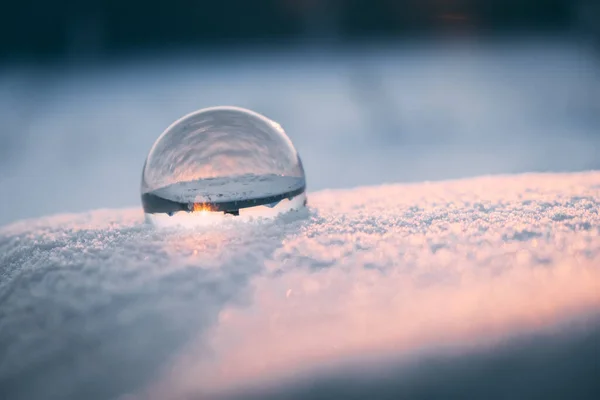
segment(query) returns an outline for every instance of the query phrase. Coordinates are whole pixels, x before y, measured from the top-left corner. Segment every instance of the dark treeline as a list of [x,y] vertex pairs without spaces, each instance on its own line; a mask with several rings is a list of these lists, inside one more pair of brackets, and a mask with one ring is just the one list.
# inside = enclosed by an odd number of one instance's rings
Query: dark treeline
[[0,59],[15,57],[60,57],[81,51],[110,54],[140,49],[154,49],[172,46],[202,45],[207,46],[237,45],[254,42],[279,43],[303,37],[321,38],[331,36],[343,41],[374,36],[406,36],[455,29],[475,30],[486,33],[509,32],[521,29],[539,31],[568,29],[572,25],[580,5],[589,0],[307,0],[90,0],[86,1],[4,0],[0,14]]

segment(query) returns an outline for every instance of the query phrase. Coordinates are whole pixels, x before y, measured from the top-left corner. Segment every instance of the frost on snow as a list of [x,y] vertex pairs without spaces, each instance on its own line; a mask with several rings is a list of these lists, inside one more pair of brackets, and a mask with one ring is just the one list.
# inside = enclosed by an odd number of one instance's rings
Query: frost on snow
[[143,224],[142,210],[103,210],[24,221],[0,228],[0,388],[12,398],[139,398],[282,397],[291,398],[363,397],[378,390],[377,398],[449,393],[484,395],[488,398],[556,394],[567,385],[592,390],[577,383],[589,373],[584,355],[598,360],[597,316],[600,300],[600,172],[576,174],[537,174],[317,192],[309,196],[309,210],[291,213],[275,221],[241,222],[234,217],[194,230],[157,230]]

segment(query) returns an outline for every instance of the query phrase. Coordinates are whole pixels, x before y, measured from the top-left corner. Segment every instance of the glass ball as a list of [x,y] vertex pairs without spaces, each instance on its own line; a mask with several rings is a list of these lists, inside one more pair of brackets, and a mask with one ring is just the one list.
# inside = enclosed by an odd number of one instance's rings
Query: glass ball
[[168,127],[155,142],[148,155],[142,172],[141,194],[144,211],[148,215],[164,214],[171,216],[177,213],[214,212],[236,215],[255,207],[264,207],[277,210],[302,207],[306,202],[305,190],[306,185],[303,167],[299,156],[291,141],[279,124],[253,111],[235,107],[214,107],[196,111],[181,118]]

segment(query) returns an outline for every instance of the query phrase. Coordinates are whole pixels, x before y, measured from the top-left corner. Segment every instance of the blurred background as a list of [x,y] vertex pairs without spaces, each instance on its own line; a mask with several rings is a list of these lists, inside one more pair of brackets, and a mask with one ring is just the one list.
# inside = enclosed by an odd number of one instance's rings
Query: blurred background
[[310,190],[387,183],[460,178],[479,175],[543,171],[576,171],[600,168],[600,2],[592,0],[173,0],[167,2],[132,0],[93,0],[85,2],[5,1],[0,14],[0,224],[53,213],[138,205],[139,183],[143,161],[152,143],[171,122],[187,113],[206,106],[233,105],[250,108],[280,122],[299,150],[305,165]]

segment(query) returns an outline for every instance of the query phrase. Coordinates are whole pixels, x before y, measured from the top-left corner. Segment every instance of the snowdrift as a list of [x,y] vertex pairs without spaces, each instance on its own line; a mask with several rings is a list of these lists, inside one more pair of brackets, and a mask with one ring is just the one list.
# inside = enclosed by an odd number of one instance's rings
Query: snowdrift
[[102,210],[23,221],[0,228],[0,387],[8,398],[255,398],[413,398],[452,395],[494,398],[544,396],[596,397],[600,388],[595,378],[599,356],[600,258],[600,172],[569,174],[534,174],[314,192],[309,195],[309,209],[274,220],[239,221],[234,217],[196,229],[155,229],[144,224],[142,209]]

